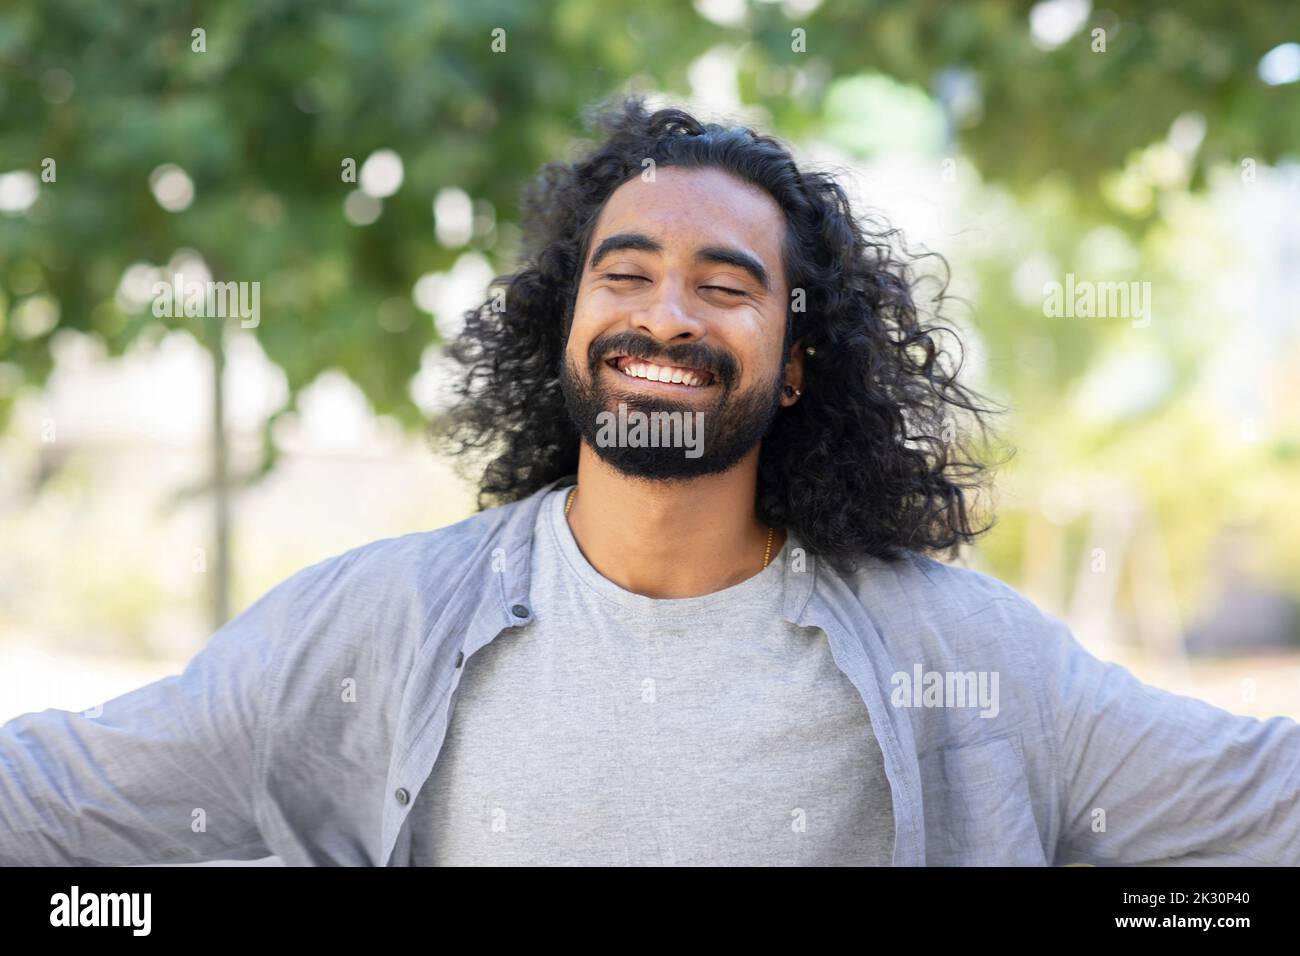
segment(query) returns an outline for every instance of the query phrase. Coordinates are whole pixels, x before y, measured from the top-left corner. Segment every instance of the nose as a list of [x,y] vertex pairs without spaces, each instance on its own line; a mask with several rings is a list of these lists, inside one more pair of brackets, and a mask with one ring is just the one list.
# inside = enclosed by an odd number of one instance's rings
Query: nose
[[666,280],[655,289],[649,302],[633,316],[633,326],[664,342],[694,341],[703,337],[706,330],[705,324],[693,314],[686,300],[687,294],[676,281]]

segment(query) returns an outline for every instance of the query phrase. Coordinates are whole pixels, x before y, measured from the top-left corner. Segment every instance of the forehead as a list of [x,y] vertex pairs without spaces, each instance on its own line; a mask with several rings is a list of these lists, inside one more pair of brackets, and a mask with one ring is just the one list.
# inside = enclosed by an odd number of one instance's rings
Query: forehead
[[633,230],[647,233],[664,245],[666,254],[688,253],[695,248],[708,245],[735,246],[758,257],[773,277],[782,278],[781,242],[785,232],[785,220],[778,203],[765,191],[716,168],[701,169],[667,166],[656,169],[654,182],[645,182],[639,175],[616,189],[605,204],[588,245],[588,257],[606,235]]

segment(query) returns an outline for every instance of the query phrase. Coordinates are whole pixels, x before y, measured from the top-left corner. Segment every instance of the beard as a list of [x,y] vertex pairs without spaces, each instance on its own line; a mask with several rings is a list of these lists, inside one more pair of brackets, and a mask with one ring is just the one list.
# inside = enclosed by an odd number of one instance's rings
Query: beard
[[[743,392],[733,389],[734,374],[717,374],[717,383],[708,389],[717,396],[711,401],[681,401],[641,392],[632,384],[625,390],[609,385],[609,377],[603,374],[604,360],[590,362],[585,373],[572,362],[566,351],[560,372],[560,383],[569,417],[585,443],[606,463],[628,477],[657,481],[684,480],[723,472],[734,466],[764,438],[781,409],[783,369],[771,383],[758,385]],[[638,412],[648,416],[669,412],[669,419],[697,423],[698,457],[689,457],[684,449],[661,441],[659,446],[608,441],[602,423],[620,415],[619,404],[625,405],[628,418]],[[723,367],[728,373],[735,365],[724,361]]]

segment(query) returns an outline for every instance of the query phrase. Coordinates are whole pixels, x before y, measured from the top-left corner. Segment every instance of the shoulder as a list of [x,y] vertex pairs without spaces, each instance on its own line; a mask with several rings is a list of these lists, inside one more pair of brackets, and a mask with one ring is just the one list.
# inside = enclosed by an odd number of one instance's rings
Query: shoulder
[[872,557],[859,558],[857,571],[844,577],[869,614],[881,616],[894,627],[924,627],[928,630],[948,630],[960,625],[963,631],[996,631],[1008,636],[1041,633],[1054,627],[1056,619],[1010,585],[994,576],[968,567],[945,563],[916,552],[907,552],[894,562]]
[[493,551],[503,539],[502,528],[516,505],[510,504],[484,510],[448,526],[367,542],[309,565],[279,582],[219,630],[210,643],[242,656],[261,656],[285,694],[312,683],[311,677],[342,667],[349,674],[368,674],[378,683],[408,671],[416,653],[448,609],[485,599],[484,576],[494,560]]
[[472,572],[501,540],[501,529],[518,502],[483,510],[448,526],[370,541],[306,566],[278,584],[260,600],[265,601],[273,597],[301,608],[376,607],[404,597],[422,596],[425,600],[449,589]]

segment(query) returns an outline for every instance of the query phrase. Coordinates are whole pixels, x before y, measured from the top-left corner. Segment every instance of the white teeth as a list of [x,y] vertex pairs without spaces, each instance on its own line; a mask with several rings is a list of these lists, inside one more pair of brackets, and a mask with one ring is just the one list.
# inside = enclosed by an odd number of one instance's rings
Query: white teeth
[[669,383],[678,383],[696,387],[703,385],[708,379],[703,374],[672,367],[662,367],[649,363],[633,363],[623,367],[621,371],[630,377],[644,378],[648,380]]

